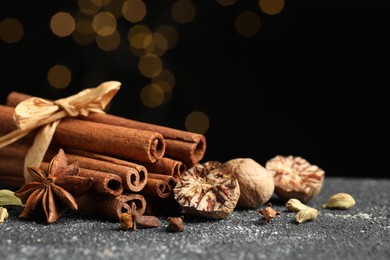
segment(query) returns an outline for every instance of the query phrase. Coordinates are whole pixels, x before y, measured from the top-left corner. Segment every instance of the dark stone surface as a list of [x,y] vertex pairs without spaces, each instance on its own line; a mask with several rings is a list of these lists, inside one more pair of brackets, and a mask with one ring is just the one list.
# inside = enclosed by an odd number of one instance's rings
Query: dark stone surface
[[[298,224],[293,223],[295,213],[287,212],[282,202],[275,195],[271,200],[275,209],[282,213],[267,225],[255,210],[237,210],[225,220],[212,220],[196,219],[185,215],[185,231],[180,233],[170,233],[166,231],[167,221],[161,216],[161,227],[153,229],[139,229],[135,231],[123,231],[119,229],[119,224],[102,219],[84,212],[68,213],[53,224],[47,225],[31,221],[17,220],[21,209],[10,209],[10,217],[0,227],[0,260],[46,259],[246,259],[390,259],[390,179],[348,178],[327,177],[320,195],[310,200],[307,204],[320,210],[320,215],[315,221]],[[333,194],[340,192],[350,193],[356,200],[356,206],[348,210],[336,210],[322,209],[321,205]]]

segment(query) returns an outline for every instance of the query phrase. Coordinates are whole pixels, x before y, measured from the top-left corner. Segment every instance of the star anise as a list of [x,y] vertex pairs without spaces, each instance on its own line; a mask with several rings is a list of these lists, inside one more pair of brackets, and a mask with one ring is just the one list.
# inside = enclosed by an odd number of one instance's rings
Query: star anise
[[81,196],[86,190],[90,188],[93,180],[89,177],[78,176],[79,170],[78,163],[73,163],[69,165],[67,158],[63,150],[59,148],[59,151],[49,164],[47,172],[40,168],[36,167],[28,167],[29,174],[32,180],[15,192],[15,195],[19,197],[25,204],[25,207],[19,218],[32,218],[38,211],[42,209],[48,224],[52,223],[58,220],[66,206],[73,210],[77,210],[78,206],[75,200],[74,196]]

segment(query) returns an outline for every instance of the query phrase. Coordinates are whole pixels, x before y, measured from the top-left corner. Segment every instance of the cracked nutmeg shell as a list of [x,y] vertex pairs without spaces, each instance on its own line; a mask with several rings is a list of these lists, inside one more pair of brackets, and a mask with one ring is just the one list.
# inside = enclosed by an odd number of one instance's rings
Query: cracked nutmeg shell
[[274,173],[275,192],[281,199],[289,199],[294,198],[303,202],[307,201],[318,194],[321,191],[325,175],[324,171],[316,165],[312,165],[306,160],[301,157],[285,156],[278,155],[266,162],[266,169]]
[[178,181],[174,189],[174,198],[183,208],[186,213],[197,216],[200,216],[213,219],[223,219],[231,215],[237,204],[240,194],[240,188],[237,179],[233,173],[222,167],[222,163],[215,161],[210,161],[203,164],[197,163],[178,177]]
[[261,205],[269,201],[273,194],[275,186],[272,172],[269,171],[264,167],[251,158],[235,158],[223,163],[223,167],[225,167],[229,170],[233,172],[237,179],[239,183],[240,189],[240,197],[238,202],[237,207],[244,208],[257,208]]

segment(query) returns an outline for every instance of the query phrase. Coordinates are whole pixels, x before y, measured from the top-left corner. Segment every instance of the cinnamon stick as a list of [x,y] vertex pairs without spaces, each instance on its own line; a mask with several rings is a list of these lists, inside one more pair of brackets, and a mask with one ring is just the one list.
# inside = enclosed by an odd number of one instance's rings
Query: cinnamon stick
[[[65,147],[71,147],[99,153],[111,155],[126,159],[130,159],[142,162],[147,162],[152,163],[162,158],[165,151],[165,141],[160,133],[151,131],[135,129],[81,120],[70,118],[66,118],[61,121],[57,127],[52,140],[52,143]],[[4,129],[8,129],[14,125],[13,118],[14,107],[0,105],[0,120],[2,123],[0,132],[4,132]]]
[[118,196],[109,196],[101,194],[94,192],[87,192],[87,193],[75,199],[80,209],[91,212],[97,215],[105,217],[119,222],[120,215],[123,213],[129,213],[134,216],[138,215],[139,216],[144,214],[146,207],[146,202],[144,198],[141,194],[123,193]]
[[[104,173],[116,175],[121,178],[120,182],[121,182],[120,186],[125,190],[135,192],[142,190],[147,181],[147,171],[143,166],[135,167],[131,167],[120,165],[113,163],[70,153],[67,149],[64,149],[69,163],[78,162],[80,167],[85,169],[82,173],[87,174],[101,175]],[[25,157],[31,144],[23,138],[1,149],[0,150],[0,156],[5,155],[15,157],[22,159]],[[56,154],[59,149],[52,146],[50,146],[44,157],[44,161],[50,161]],[[119,190],[118,177],[112,176],[108,179],[112,182],[108,183],[115,190],[114,194],[118,195]],[[74,149],[70,149],[68,150],[77,151]]]
[[167,175],[172,176],[176,178],[180,176],[181,174],[187,170],[187,166],[183,162],[166,157],[164,157],[154,163],[143,163],[143,164],[149,172],[150,172]]
[[148,177],[147,183],[144,188],[144,189],[140,191],[140,194],[154,196],[162,198],[166,198],[170,196],[171,195],[176,184],[176,179],[172,176],[160,174],[150,173],[149,172]]
[[[120,117],[116,115],[92,113],[87,118],[79,117],[82,119],[102,123],[136,129],[155,131],[161,133],[166,143],[165,156],[174,159],[184,162],[188,168],[199,162],[204,156],[206,149],[206,140],[204,135],[172,128],[138,121]],[[11,106],[15,106],[22,101],[32,96],[17,92],[11,92],[7,97],[7,105]]]
[[176,185],[177,181],[175,177],[167,175],[154,173],[149,173],[149,177],[150,179],[154,179],[163,180],[166,184],[167,191],[168,190],[172,191]]
[[124,167],[130,172],[123,177],[118,171],[113,171],[113,173],[122,176],[125,189],[130,191],[137,192],[141,190],[146,184],[148,176],[148,170],[143,165],[116,158],[111,156],[104,155],[72,148],[67,148],[66,152],[71,155],[83,157],[84,159],[81,161],[87,161],[87,157],[88,158],[95,160],[99,162],[99,164],[115,165],[117,169]]
[[[119,176],[112,174],[101,172],[91,170],[80,167],[79,174],[80,176],[89,177],[93,178],[91,189],[97,192],[106,194],[111,195],[120,195],[123,191],[122,180]],[[23,158],[10,156],[0,155],[0,184],[11,186],[16,189],[21,188],[25,183],[23,172]],[[41,167],[44,171],[48,170],[49,162],[42,162]]]

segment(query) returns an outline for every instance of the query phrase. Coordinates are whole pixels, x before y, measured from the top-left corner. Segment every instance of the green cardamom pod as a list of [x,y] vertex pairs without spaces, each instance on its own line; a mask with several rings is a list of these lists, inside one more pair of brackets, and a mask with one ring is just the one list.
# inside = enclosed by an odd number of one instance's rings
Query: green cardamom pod
[[295,222],[298,224],[303,223],[309,221],[315,220],[318,216],[319,215],[319,211],[317,209],[310,207],[305,208],[305,209],[298,211],[295,217]]
[[0,190],[0,206],[23,206],[23,204],[20,198],[15,195],[14,196],[14,192],[9,190],[3,189],[4,190]]
[[332,209],[349,209],[355,206],[356,202],[355,200],[350,194],[346,193],[337,193],[333,195],[332,195],[325,204],[322,205],[323,208]]

